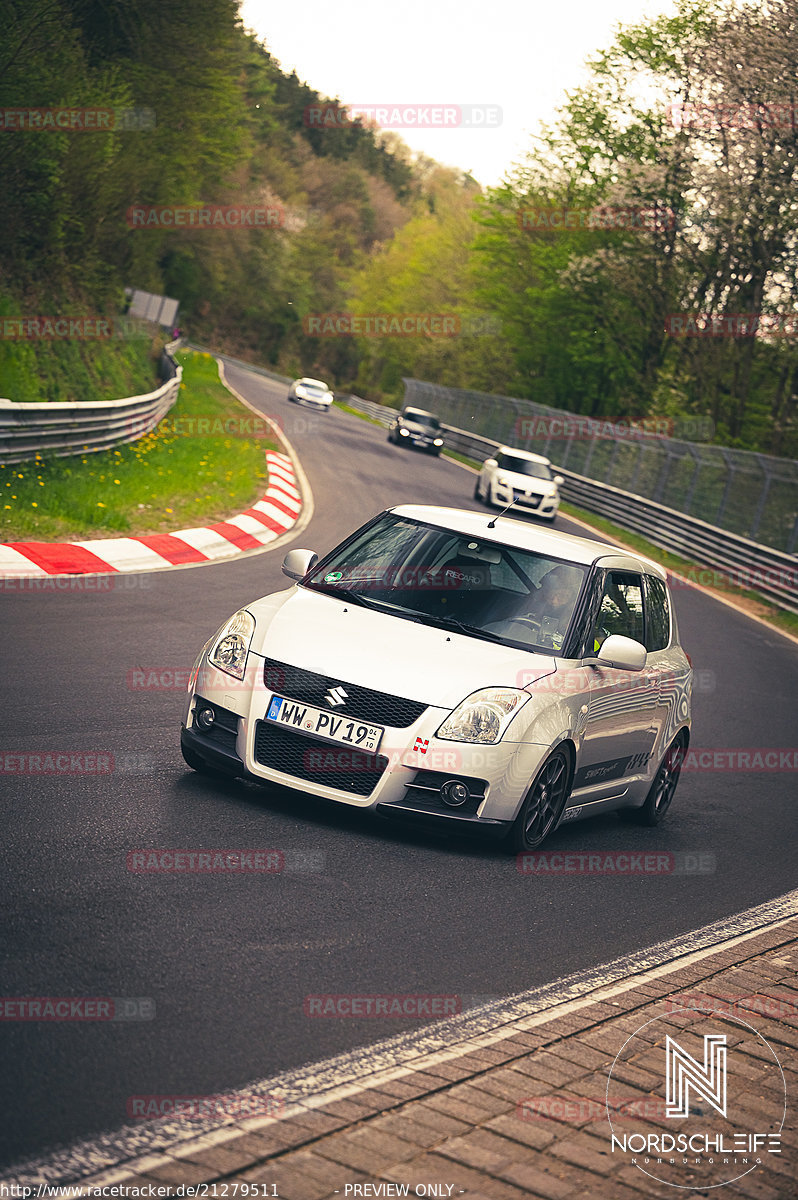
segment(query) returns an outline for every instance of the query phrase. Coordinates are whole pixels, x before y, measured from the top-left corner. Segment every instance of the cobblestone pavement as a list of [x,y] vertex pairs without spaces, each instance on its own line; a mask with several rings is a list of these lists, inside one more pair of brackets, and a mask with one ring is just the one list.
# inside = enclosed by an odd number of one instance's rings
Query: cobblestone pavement
[[[251,1117],[81,1181],[86,1190],[118,1186],[122,1196],[148,1184],[167,1185],[170,1195],[275,1196],[290,1200],[324,1200],[328,1197],[464,1196],[471,1200],[520,1200],[524,1197],[638,1200],[642,1197],[715,1196],[786,1200],[798,1197],[798,1133],[794,1116],[798,1081],[798,918],[594,992],[591,997],[559,1006],[388,1071],[287,1107],[279,1118]],[[667,1038],[680,1046],[682,1073],[694,1079],[684,1120],[665,1114]],[[707,1133],[725,1138],[710,1156],[639,1152],[647,1136]],[[726,1037],[727,1116],[722,1117],[704,1034]],[[747,1152],[729,1157],[727,1146]]]

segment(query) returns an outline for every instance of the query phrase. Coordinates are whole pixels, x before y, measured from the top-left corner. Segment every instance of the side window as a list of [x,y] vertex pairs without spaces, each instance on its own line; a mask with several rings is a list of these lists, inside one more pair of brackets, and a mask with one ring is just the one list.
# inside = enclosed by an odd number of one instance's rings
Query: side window
[[662,650],[668,646],[670,639],[670,614],[668,597],[665,585],[660,579],[654,576],[646,575],[647,588],[646,605],[646,635],[645,644],[648,651]]
[[640,575],[624,572],[612,571],[607,574],[594,630],[591,649],[595,653],[607,637],[614,634],[623,635],[642,643],[644,635],[642,582]]

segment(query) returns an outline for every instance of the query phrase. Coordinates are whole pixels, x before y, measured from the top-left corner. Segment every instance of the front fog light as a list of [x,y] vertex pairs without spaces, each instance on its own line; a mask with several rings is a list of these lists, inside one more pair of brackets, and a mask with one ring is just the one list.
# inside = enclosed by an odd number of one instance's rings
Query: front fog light
[[409,436],[409,432],[406,428],[402,428],[399,430],[400,436],[405,437]]
[[440,790],[441,798],[446,805],[453,807],[458,807],[465,803],[469,796],[469,791],[465,784],[457,780],[449,780],[442,784]]
[[199,710],[196,716],[196,723],[203,731],[208,732],[213,726],[215,719],[215,713],[213,709],[207,707]]
[[442,446],[443,444],[443,439],[439,438],[436,438],[433,443],[436,446]]

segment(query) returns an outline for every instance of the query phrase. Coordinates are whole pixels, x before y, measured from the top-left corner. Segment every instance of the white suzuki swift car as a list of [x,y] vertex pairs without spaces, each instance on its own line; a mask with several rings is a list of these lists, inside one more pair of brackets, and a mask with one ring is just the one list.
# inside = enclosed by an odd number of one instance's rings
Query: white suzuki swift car
[[658,565],[608,545],[470,511],[405,505],[381,513],[320,559],[310,550],[292,550],[282,566],[293,585],[240,609],[204,646],[191,672],[181,740],[184,759],[195,770],[251,778],[406,820],[435,822],[502,835],[517,850],[535,849],[562,822],[609,810],[654,826],[671,803],[689,738],[692,668],[680,642],[664,572]]
[[556,516],[560,502],[559,485],[563,484],[563,477],[553,474],[549,458],[526,451],[501,445],[493,455],[484,462],[475,484],[474,498],[488,504],[504,508],[513,503],[518,511],[524,510],[552,522]]

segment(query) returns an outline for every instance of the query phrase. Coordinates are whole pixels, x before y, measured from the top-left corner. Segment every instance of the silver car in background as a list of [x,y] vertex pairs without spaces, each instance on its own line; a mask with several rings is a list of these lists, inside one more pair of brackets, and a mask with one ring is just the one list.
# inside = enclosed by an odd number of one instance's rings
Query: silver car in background
[[325,410],[330,408],[334,400],[334,394],[325,382],[307,377],[303,377],[292,382],[289,389],[287,400]]
[[293,586],[246,605],[207,641],[191,672],[181,740],[184,758],[195,770],[246,777],[377,812],[387,818],[419,821],[499,835],[518,851],[536,848],[562,822],[612,810],[650,826],[659,822],[669,808],[690,736],[692,668],[682,648],[664,571],[657,565],[611,545],[557,533],[510,519],[454,509],[408,505],[382,512],[321,559],[310,550],[291,550],[282,567]]
[[513,503],[518,511],[526,511],[552,522],[557,514],[560,502],[559,487],[563,482],[563,477],[553,474],[550,459],[527,451],[500,446],[494,455],[484,462],[475,485],[474,498],[487,504],[504,508]]

